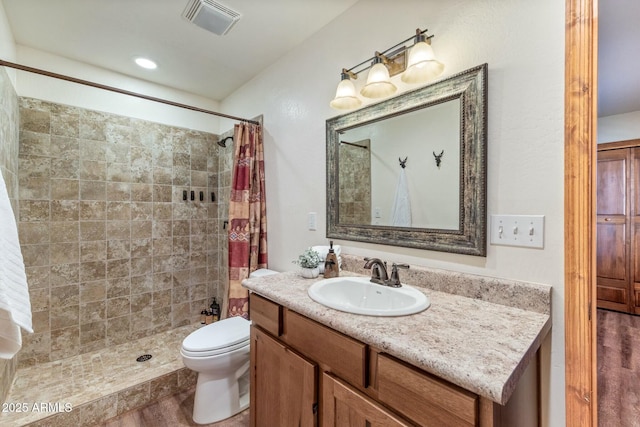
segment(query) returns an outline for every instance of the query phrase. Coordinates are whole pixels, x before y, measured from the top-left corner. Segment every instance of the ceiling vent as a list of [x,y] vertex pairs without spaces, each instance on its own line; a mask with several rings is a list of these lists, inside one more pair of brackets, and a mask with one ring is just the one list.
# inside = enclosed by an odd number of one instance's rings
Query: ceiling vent
[[185,9],[182,16],[191,22],[204,29],[219,35],[226,35],[230,30],[241,17],[240,13],[233,10],[224,5],[212,0],[190,0]]

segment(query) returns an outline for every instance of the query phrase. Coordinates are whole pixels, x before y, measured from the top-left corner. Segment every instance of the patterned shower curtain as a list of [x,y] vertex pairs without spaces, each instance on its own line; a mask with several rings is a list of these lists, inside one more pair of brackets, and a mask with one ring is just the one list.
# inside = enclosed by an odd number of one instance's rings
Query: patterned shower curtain
[[267,267],[267,233],[263,144],[262,128],[260,125],[243,122],[234,126],[234,156],[229,208],[228,256],[229,260],[229,292],[227,317],[240,316],[248,319],[248,291],[241,286],[241,282],[257,269]]

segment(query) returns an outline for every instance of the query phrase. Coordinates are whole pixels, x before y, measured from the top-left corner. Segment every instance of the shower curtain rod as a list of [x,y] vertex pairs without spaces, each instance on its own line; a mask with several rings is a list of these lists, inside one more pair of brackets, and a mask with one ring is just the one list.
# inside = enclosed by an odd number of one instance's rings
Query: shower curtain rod
[[229,119],[247,122],[259,125],[261,124],[256,121],[208,110],[193,106],[137,93],[89,81],[68,76],[11,62],[0,59],[0,65],[45,76],[67,81],[105,90],[135,97],[185,109],[221,117]]
[[340,141],[341,144],[346,144],[352,146],[361,148],[366,149],[370,148],[369,147],[362,145],[345,141]]

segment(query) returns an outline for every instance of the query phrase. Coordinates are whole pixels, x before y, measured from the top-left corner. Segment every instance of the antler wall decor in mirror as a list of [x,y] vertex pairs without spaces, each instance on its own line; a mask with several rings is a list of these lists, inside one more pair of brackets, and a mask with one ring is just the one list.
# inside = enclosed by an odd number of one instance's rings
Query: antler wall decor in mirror
[[[486,184],[487,126],[487,63],[429,85],[343,115],[327,120],[327,237],[341,239],[482,256],[486,256]],[[411,225],[392,225],[389,212],[399,209],[410,209]],[[399,168],[395,159],[408,157],[414,160],[404,169]],[[447,160],[436,167],[432,157],[447,152]],[[402,188],[408,196],[406,200],[398,201],[394,196]]]

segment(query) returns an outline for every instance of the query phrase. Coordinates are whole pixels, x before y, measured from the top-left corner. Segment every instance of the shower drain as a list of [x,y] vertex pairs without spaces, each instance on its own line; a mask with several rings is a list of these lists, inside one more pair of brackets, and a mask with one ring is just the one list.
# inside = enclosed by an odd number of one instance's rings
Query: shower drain
[[136,359],[137,361],[138,362],[144,362],[152,358],[152,355],[148,354],[145,354],[140,356]]

